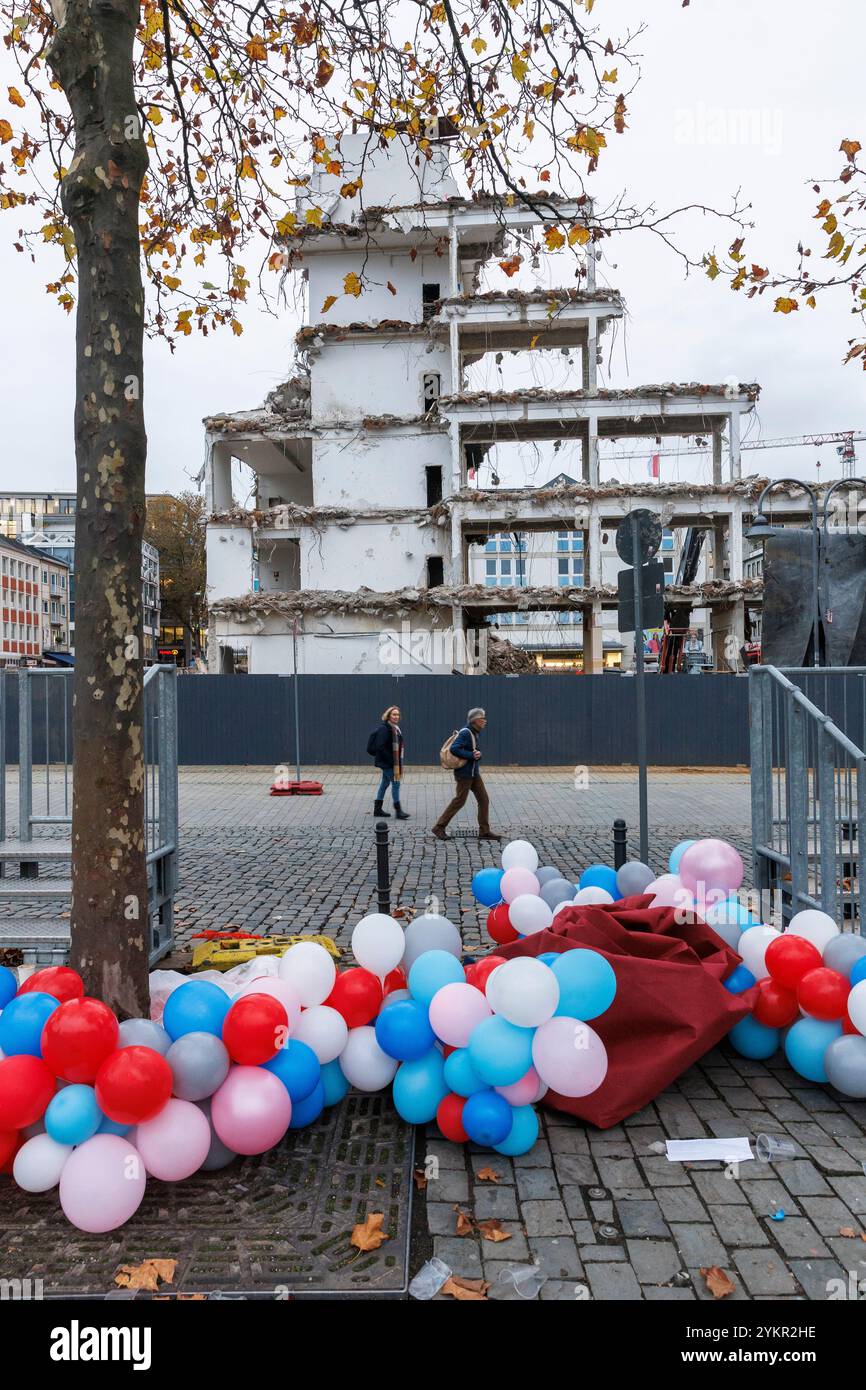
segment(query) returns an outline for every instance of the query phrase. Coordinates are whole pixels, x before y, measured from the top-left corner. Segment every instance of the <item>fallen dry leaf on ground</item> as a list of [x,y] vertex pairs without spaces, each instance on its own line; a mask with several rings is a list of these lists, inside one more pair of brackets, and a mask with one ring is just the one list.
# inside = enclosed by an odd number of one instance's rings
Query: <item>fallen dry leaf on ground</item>
[[428,1180],[426,1175],[423,1170],[419,1168],[415,1168],[413,1172],[413,1180],[418,1191],[425,1191],[428,1184]]
[[469,1235],[473,1233],[475,1226],[473,1218],[458,1206],[454,1206],[454,1210],[457,1216],[456,1233],[460,1237]]
[[838,1233],[840,1237],[851,1239],[856,1239],[862,1234],[854,1228],[849,1226],[845,1226],[840,1228]]
[[501,1175],[488,1166],[481,1169],[477,1172],[476,1177],[477,1181],[499,1183]]
[[440,1291],[444,1294],[452,1297],[460,1301],[486,1301],[487,1291],[490,1287],[489,1283],[481,1279],[465,1279],[459,1276],[452,1275],[443,1285]]
[[384,1213],[370,1213],[364,1222],[354,1225],[349,1242],[360,1251],[364,1252],[373,1251],[379,1248],[383,1242],[389,1239],[388,1234],[381,1230],[384,1219]]
[[722,1298],[734,1292],[736,1287],[727,1274],[717,1266],[706,1268],[701,1268],[700,1273],[704,1278],[707,1288],[716,1299]]
[[484,1240],[495,1242],[501,1242],[512,1238],[512,1233],[505,1231],[502,1227],[501,1221],[497,1218],[492,1218],[478,1223],[477,1229]]
[[135,1290],[156,1291],[160,1283],[172,1284],[178,1261],[167,1259],[148,1259],[137,1265],[123,1265],[115,1276],[115,1282],[118,1286],[130,1288]]

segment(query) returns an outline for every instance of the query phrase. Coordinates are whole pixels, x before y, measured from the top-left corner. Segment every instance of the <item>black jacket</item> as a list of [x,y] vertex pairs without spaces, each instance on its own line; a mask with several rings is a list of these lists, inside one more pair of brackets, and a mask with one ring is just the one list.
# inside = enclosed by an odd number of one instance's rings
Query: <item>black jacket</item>
[[[392,770],[394,766],[393,749],[393,732],[391,726],[388,722],[384,721],[370,734],[367,745],[367,753],[374,758],[374,763],[377,768]],[[402,734],[399,735],[400,760],[402,765],[404,741]]]

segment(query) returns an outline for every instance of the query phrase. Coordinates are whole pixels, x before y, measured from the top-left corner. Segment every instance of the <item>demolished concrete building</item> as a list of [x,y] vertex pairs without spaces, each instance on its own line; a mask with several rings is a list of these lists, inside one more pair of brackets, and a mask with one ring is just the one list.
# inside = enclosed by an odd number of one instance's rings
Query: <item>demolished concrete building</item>
[[[663,383],[624,389],[598,386],[600,336],[625,313],[620,294],[595,285],[595,256],[590,242],[578,290],[478,292],[481,270],[514,233],[530,234],[541,218],[533,207],[493,198],[461,198],[449,166],[447,142],[433,145],[423,170],[399,139],[367,158],[364,173],[365,209],[340,194],[342,178],[317,173],[301,198],[323,210],[321,225],[308,225],[292,242],[292,265],[304,276],[308,322],[297,335],[295,374],[258,409],[207,419],[207,557],[211,671],[291,672],[294,644],[305,673],[381,673],[397,663],[402,673],[480,669],[484,631],[497,614],[517,610],[580,611],[586,672],[602,670],[602,616],[616,607],[616,587],[602,581],[599,538],[636,505],[658,513],[664,526],[710,535],[701,582],[672,583],[665,597],[687,613],[692,606],[709,612],[715,669],[735,669],[748,631],[748,608],[760,603],[761,582],[744,579],[744,528],[763,480],[741,477],[740,438],[760,391],[756,384]],[[472,583],[471,550],[500,532],[552,532],[564,527],[582,532],[584,564],[580,585],[492,587]],[[702,436],[712,444],[713,482],[624,485],[600,479],[599,442],[649,436],[657,441]],[[549,488],[478,486],[478,461],[499,442],[572,440],[582,461],[579,481]],[[580,369],[573,390],[468,390],[466,369],[486,353],[536,351],[550,347],[579,353]],[[256,485],[251,505],[240,505],[232,490],[233,459],[251,467]],[[588,216],[585,200],[556,206],[564,226],[583,226]],[[363,266],[363,295],[339,293],[342,285]],[[352,150],[340,149],[345,169]]]

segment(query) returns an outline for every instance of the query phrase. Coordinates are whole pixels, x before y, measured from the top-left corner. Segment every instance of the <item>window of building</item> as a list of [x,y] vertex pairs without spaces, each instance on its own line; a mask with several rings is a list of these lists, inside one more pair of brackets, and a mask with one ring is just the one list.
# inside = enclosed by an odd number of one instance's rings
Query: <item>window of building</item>
[[422,314],[425,321],[435,316],[436,308],[438,302],[441,297],[441,288],[440,283],[424,283],[422,286]]
[[422,374],[422,392],[423,410],[425,414],[435,408],[441,395],[441,373],[431,371]]
[[442,466],[437,465],[425,467],[427,507],[434,506],[442,500]]
[[427,584],[428,588],[440,586],[444,583],[444,562],[442,557],[438,556],[428,556],[426,561],[427,573]]

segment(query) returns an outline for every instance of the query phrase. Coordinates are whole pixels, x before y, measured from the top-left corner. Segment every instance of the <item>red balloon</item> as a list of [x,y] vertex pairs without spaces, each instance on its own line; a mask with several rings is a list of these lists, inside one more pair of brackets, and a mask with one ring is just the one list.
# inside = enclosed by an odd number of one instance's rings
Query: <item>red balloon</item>
[[112,1120],[120,1124],[132,1125],[145,1122],[155,1117],[164,1107],[171,1095],[173,1080],[171,1069],[164,1056],[150,1047],[135,1045],[119,1049],[107,1057],[100,1067],[95,1080],[96,1099],[103,1112]]
[[765,959],[768,974],[786,990],[796,990],[800,981],[805,974],[821,965],[821,956],[814,944],[804,938],[786,933],[772,941],[767,949]]
[[251,994],[236,1000],[229,1009],[223,1022],[222,1039],[233,1061],[243,1065],[261,1065],[275,1056],[288,1038],[288,1016],[284,1005],[274,996],[263,994]]
[[22,1054],[0,1060],[0,1130],[5,1131],[21,1129],[33,1124],[40,1119],[55,1093],[56,1085],[55,1077],[46,1062],[39,1058],[26,1054]]
[[56,1076],[73,1083],[92,1084],[103,1061],[116,1048],[118,1039],[118,1022],[113,1012],[101,1001],[88,997],[66,1001],[49,1016],[42,1033],[42,1054],[47,1065]]
[[843,1029],[843,1034],[859,1035],[859,1030],[854,1024],[847,1013],[845,1015],[841,1020]]
[[849,980],[838,972],[822,966],[808,972],[801,978],[797,992],[799,1005],[806,1014],[818,1020],[827,1021],[838,1020],[847,1015],[847,1003],[851,988]]
[[468,1136],[462,1124],[462,1114],[467,1098],[449,1092],[438,1105],[436,1116],[437,1125],[445,1138],[456,1143],[464,1143],[468,1141]]
[[0,1171],[13,1159],[20,1144],[20,1136],[18,1131],[14,1130],[5,1131],[0,1131]]
[[400,967],[396,967],[385,976],[383,984],[383,996],[386,997],[394,991],[406,989],[408,985],[406,974]]
[[501,903],[489,911],[487,919],[487,926],[488,932],[493,941],[501,945],[509,944],[519,939],[519,935],[511,924],[508,916],[509,904]]
[[338,974],[332,992],[324,1002],[326,1006],[332,1007],[342,1015],[350,1029],[368,1024],[376,1017],[381,1006],[383,997],[382,986],[377,976],[365,969],[358,967],[344,970]]
[[799,1017],[799,1007],[796,993],[785,989],[771,978],[764,978],[758,982],[758,995],[753,1011],[754,1018],[762,1025],[773,1028],[787,1027]]
[[35,991],[48,993],[63,1003],[73,999],[81,999],[84,995],[84,983],[77,971],[65,966],[50,966],[37,971],[26,979],[19,988],[18,995]]
[[466,982],[472,985],[484,994],[486,990],[487,981],[494,970],[500,965],[505,963],[506,957],[492,954],[466,967]]

